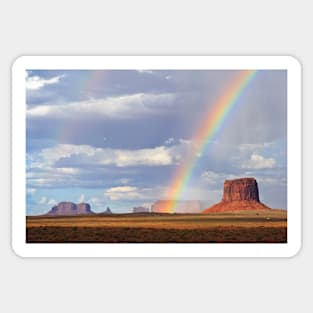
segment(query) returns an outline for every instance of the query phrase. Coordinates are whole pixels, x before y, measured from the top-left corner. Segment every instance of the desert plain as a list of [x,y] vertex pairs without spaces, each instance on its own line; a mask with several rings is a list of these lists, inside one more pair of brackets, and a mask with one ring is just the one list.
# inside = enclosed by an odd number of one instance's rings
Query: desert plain
[[249,210],[234,212],[224,212],[204,214],[173,214],[161,213],[115,214],[107,215],[101,214],[66,216],[27,216],[26,221],[26,243],[287,243],[287,210],[270,209],[269,210]]

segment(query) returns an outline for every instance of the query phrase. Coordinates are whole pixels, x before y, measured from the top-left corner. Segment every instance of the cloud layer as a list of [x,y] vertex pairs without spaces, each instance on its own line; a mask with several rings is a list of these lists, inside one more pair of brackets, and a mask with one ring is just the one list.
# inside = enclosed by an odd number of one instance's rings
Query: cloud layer
[[[103,211],[108,205],[112,209],[121,212],[131,211],[133,206],[151,203],[163,197],[169,183],[181,164],[192,149],[193,144],[191,140],[204,117],[235,75],[235,71],[196,71],[188,70],[158,71],[141,69],[132,71],[28,71],[26,78],[27,114],[27,209],[30,214],[43,213],[56,203],[65,200],[76,202],[81,200],[90,202],[96,211]],[[236,107],[227,117],[218,134],[210,141],[202,155],[198,157],[188,184],[181,196],[187,200],[220,201],[224,180],[244,176],[252,176],[257,178],[263,201],[270,206],[286,208],[287,164],[287,134],[286,71],[261,71],[242,97]]]

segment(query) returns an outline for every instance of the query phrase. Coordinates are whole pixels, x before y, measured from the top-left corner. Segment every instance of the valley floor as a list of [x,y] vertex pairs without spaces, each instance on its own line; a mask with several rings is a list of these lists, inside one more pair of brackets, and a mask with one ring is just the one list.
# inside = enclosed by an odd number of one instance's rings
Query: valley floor
[[26,222],[26,242],[31,243],[145,243],[287,243],[287,211],[281,210],[266,210],[264,211],[250,211],[203,214],[126,214],[70,216],[28,216]]

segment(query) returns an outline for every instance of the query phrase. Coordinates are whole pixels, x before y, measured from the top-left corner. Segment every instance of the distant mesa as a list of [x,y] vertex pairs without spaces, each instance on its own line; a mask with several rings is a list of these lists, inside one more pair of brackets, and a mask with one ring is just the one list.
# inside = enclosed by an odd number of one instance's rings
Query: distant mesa
[[175,206],[174,211],[174,213],[201,213],[201,210],[202,206],[201,201],[195,200],[180,200],[175,203],[174,204],[174,200],[159,200],[152,205],[151,210],[154,213],[168,213],[168,211],[167,211],[169,207]]
[[133,209],[133,213],[150,213],[150,212],[149,208],[148,208],[141,206],[137,206],[139,207],[134,207]]
[[72,202],[61,202],[57,205],[52,207],[50,211],[46,214],[49,215],[76,215],[89,214],[93,214],[95,213],[91,211],[91,206],[87,203],[82,203],[76,204]]
[[100,214],[107,214],[108,215],[113,214],[113,213],[109,207],[107,207],[105,211]]
[[227,180],[224,183],[224,191],[222,201],[218,203],[203,211],[203,213],[228,212],[234,211],[249,210],[267,210],[271,209],[259,201],[259,193],[258,186],[257,182],[255,178],[239,178],[241,179]]

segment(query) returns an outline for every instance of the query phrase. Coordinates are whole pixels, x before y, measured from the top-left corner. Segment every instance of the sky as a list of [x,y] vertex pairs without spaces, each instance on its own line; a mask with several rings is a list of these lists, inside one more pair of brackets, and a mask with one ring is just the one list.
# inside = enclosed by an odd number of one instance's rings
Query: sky
[[[89,202],[94,212],[103,212],[108,206],[115,213],[131,212],[134,206],[149,207],[156,201],[164,198],[172,178],[191,148],[193,135],[206,114],[237,74],[235,70],[137,70],[27,70],[26,75],[26,166],[27,216],[45,213],[54,205],[62,201]],[[245,177],[255,177],[258,182],[261,201],[270,207],[287,209],[287,73],[283,70],[260,70],[250,83],[221,127],[220,131],[214,136],[198,159],[189,181],[181,195],[181,200],[199,200],[217,203],[222,198],[223,184],[226,179]]]

